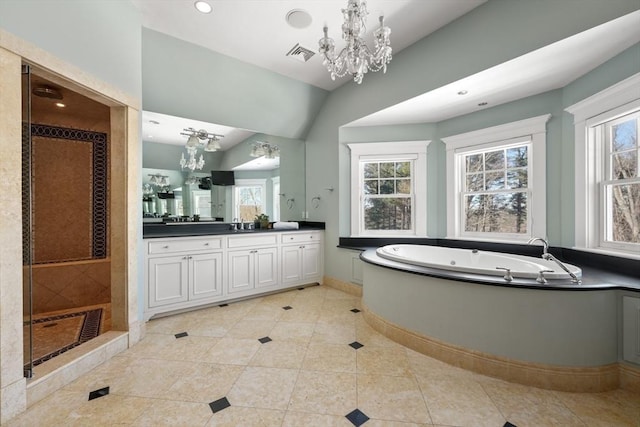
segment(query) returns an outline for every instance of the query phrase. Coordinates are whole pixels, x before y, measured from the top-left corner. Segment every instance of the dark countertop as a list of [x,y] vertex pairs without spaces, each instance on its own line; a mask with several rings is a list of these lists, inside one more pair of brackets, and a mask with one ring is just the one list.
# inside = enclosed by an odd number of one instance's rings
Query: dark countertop
[[143,224],[143,239],[158,238],[184,237],[218,235],[230,235],[253,234],[280,232],[299,232],[319,230],[324,230],[325,226],[324,223],[299,221],[299,229],[266,229],[244,230],[231,230],[231,226],[229,223],[211,222],[187,222],[147,223]]

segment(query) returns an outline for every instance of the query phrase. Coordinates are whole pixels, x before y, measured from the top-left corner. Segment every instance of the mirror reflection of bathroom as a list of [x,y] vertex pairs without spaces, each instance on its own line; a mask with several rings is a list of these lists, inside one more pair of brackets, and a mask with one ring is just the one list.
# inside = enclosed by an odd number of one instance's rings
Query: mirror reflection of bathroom
[[253,222],[257,215],[265,214],[273,221],[303,219],[305,193],[304,166],[304,141],[271,135],[152,112],[143,111],[143,133],[142,210],[144,223],[182,221]]
[[23,210],[24,319],[25,375],[29,378],[34,367],[111,329],[111,295],[109,231],[109,195],[110,107],[97,102],[34,73],[25,64],[23,71]]

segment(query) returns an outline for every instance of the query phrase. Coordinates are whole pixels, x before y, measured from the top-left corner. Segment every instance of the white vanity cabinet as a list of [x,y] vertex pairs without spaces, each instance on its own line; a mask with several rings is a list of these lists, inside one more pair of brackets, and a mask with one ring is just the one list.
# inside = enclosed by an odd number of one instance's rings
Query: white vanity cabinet
[[146,311],[145,315],[147,319],[155,314],[171,310],[189,307],[197,303],[210,302],[220,299],[223,295],[223,238],[174,238],[153,240],[147,242],[146,285]]
[[145,273],[145,321],[158,314],[237,299],[321,281],[323,276],[323,231],[306,231],[288,232],[271,231],[267,232],[233,233],[212,236],[159,238],[145,239],[146,252]]
[[228,294],[235,296],[242,296],[254,293],[256,289],[272,287],[278,285],[278,268],[277,233],[234,235],[228,237]]
[[305,233],[285,233],[281,234],[282,281],[284,285],[304,284],[321,281],[322,277],[322,236],[320,232],[309,232]]

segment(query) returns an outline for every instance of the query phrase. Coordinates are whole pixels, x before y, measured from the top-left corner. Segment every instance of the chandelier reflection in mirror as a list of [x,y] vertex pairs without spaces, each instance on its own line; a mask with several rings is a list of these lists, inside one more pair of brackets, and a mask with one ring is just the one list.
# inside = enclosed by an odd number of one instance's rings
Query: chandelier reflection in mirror
[[267,159],[274,159],[280,156],[280,151],[278,146],[271,144],[267,142],[257,141],[253,141],[250,153],[250,157],[261,157],[263,156]]
[[153,194],[153,189],[152,185],[157,187],[157,192],[168,192],[170,189],[170,181],[168,175],[162,175],[159,173],[154,174],[148,174],[149,178],[149,184],[143,184],[143,194],[149,196]]
[[386,73],[387,64],[392,60],[392,49],[390,45],[390,28],[384,25],[384,16],[379,16],[380,26],[374,33],[374,51],[372,52],[365,42],[363,37],[366,33],[366,20],[368,13],[365,0],[348,0],[347,8],[342,10],[344,21],[342,28],[342,38],[348,43],[337,55],[335,51],[335,44],[333,39],[328,36],[328,26],[323,27],[324,37],[319,42],[319,52],[324,58],[323,63],[331,74],[332,81],[348,74],[352,75],[356,83],[361,84],[364,76],[369,71],[376,72],[380,70]]
[[183,152],[180,161],[180,165],[183,170],[186,169],[193,171],[197,169],[200,170],[203,168],[205,163],[202,154],[196,159],[198,149],[202,147],[206,152],[214,152],[221,149],[219,141],[224,135],[219,135],[208,132],[204,129],[196,130],[193,128],[187,128],[180,134],[188,137],[185,147],[187,151],[188,158],[186,158]]

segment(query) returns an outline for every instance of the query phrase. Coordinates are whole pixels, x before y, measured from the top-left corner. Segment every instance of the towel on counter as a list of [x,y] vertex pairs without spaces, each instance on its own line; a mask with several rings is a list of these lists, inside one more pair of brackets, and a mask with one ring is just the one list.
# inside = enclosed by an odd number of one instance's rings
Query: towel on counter
[[273,225],[273,229],[288,230],[295,230],[299,228],[299,226],[298,222],[275,222]]

